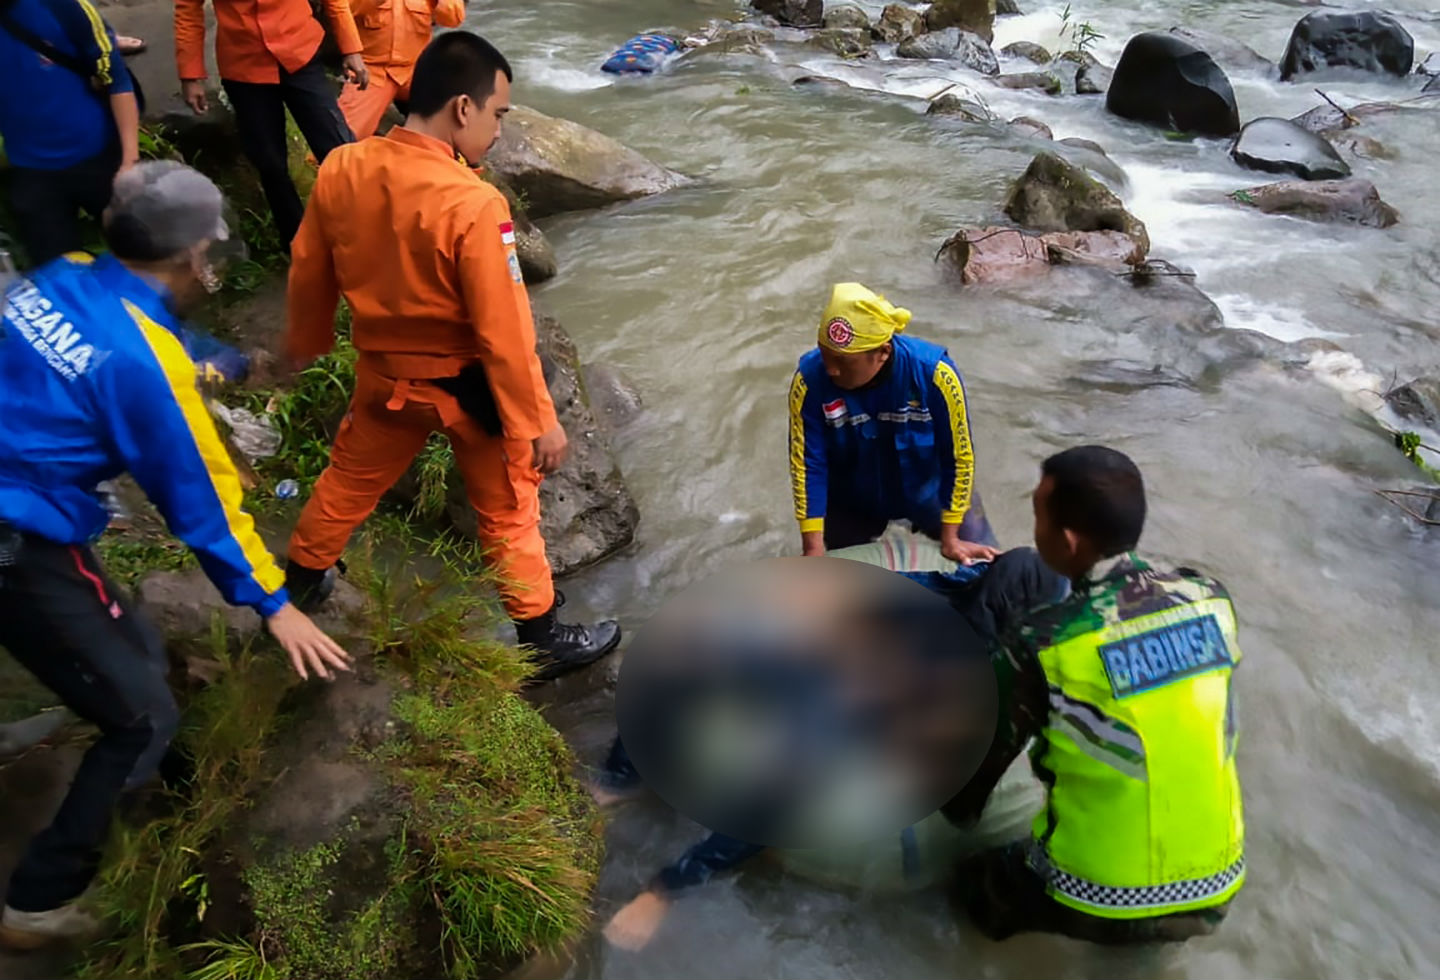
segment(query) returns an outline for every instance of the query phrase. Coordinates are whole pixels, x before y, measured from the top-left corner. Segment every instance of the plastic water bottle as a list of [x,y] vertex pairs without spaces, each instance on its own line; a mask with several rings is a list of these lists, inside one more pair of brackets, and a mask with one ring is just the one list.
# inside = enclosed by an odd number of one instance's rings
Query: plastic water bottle
[[278,499],[285,500],[291,499],[297,496],[299,492],[299,486],[297,481],[293,479],[286,479],[279,482],[275,488],[275,495]]

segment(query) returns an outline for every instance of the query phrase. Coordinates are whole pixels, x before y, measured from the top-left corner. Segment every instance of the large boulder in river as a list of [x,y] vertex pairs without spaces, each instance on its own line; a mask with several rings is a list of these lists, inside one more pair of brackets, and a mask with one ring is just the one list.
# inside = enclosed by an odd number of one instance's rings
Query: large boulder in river
[[1005,46],[1000,53],[1005,56],[1023,58],[1039,65],[1048,65],[1052,60],[1052,56],[1048,50],[1037,43],[1028,41],[1017,41]]
[[1124,49],[1107,92],[1106,108],[1116,115],[1177,131],[1207,136],[1230,136],[1239,130],[1239,117],[1233,90],[1226,75],[1207,53],[1179,37],[1166,32],[1147,32],[1133,36]]
[[994,75],[999,72],[998,61],[988,42],[978,35],[954,27],[920,35],[899,43],[896,54],[903,58],[955,60],[982,74]]
[[926,12],[925,17],[928,30],[937,31],[953,27],[979,35],[988,43],[993,40],[993,25],[996,12],[995,0],[936,0]]
[[1348,69],[1404,76],[1410,72],[1414,56],[1414,42],[1408,31],[1391,15],[1382,11],[1344,12],[1315,11],[1302,18],[1293,29],[1281,66],[1281,80],[1290,80],[1296,76],[1334,69]]
[[1077,264],[1101,266],[1119,271],[1143,261],[1143,253],[1137,243],[1127,235],[1112,231],[1032,233],[1012,228],[988,227],[975,230],[960,230],[941,246],[940,254],[960,271],[964,284],[982,284],[1014,281],[1048,271],[1050,266]]
[[898,43],[924,33],[926,29],[923,14],[903,4],[891,3],[884,8],[879,19],[872,26],[872,32],[877,39],[889,43]]
[[1294,217],[1308,217],[1319,222],[1345,222],[1376,227],[1389,227],[1399,219],[1395,209],[1380,199],[1380,191],[1375,190],[1375,185],[1358,177],[1350,177],[1343,180],[1287,180],[1235,192],[1230,197],[1269,214],[1289,214]]
[[958,95],[946,93],[931,101],[926,111],[927,115],[958,118],[968,122],[986,123],[995,121],[995,116],[984,105]]
[[1232,70],[1268,72],[1275,68],[1275,64],[1244,43],[1216,33],[1198,29],[1176,26],[1169,29],[1169,33],[1206,52],[1217,62]]
[[1291,173],[1308,180],[1322,180],[1348,177],[1352,170],[1326,139],[1288,120],[1272,117],[1261,117],[1246,124],[1231,148],[1231,155],[1242,167],[1274,173]]
[[868,15],[859,7],[849,4],[843,4],[824,11],[822,20],[824,28],[853,29],[858,29],[869,31],[871,24]]
[[1080,168],[1055,153],[1046,151],[1038,154],[1012,188],[1005,204],[1005,215],[1023,226],[1043,231],[1116,231],[1128,236],[1138,245],[1142,259],[1149,248],[1148,235],[1144,223],[1128,212],[1115,194]]
[[752,0],[752,6],[761,13],[773,17],[783,25],[797,27],[817,27],[822,24],[824,7],[823,0]]
[[[560,577],[602,560],[632,542],[640,519],[638,510],[612,452],[607,427],[602,427],[590,402],[576,348],[559,323],[552,318],[536,314],[537,347],[550,393],[569,443],[569,455],[562,468],[546,477],[540,488],[541,530],[555,575]],[[423,517],[439,517],[465,537],[476,534],[476,518],[453,460],[439,476],[439,485],[427,482],[423,459],[397,484],[393,492],[398,500],[421,509]],[[438,513],[429,509],[438,497]]]
[[522,196],[531,217],[540,218],[562,212],[594,208],[655,194],[680,186],[686,179],[602,134],[569,120],[548,116],[526,107],[515,106],[507,116],[500,136],[486,159],[487,167],[510,184]]
[[826,28],[813,32],[806,41],[807,46],[818,48],[844,58],[865,57],[872,50],[872,39],[868,29],[852,28]]
[[521,199],[507,181],[495,174],[487,172],[482,176],[503,192],[508,201],[515,226],[517,256],[519,260],[523,278],[527,285],[533,285],[552,279],[558,272],[558,264],[553,247],[541,229],[531,221]]
[[1236,191],[1231,196],[1240,203],[1267,212],[1324,221],[1346,222],[1380,228],[1391,227],[1398,219],[1397,211],[1380,198],[1378,191],[1370,181],[1358,178],[1338,179],[1340,180],[1287,181]]

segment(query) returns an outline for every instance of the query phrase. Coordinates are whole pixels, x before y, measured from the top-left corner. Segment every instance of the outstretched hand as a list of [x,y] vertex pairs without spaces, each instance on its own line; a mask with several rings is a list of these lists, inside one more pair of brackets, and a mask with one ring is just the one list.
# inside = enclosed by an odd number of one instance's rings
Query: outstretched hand
[[941,532],[941,553],[947,559],[967,565],[982,561],[991,561],[1000,554],[999,550],[990,546],[960,539],[958,525],[944,525]]
[[628,951],[639,951],[649,944],[668,912],[670,901],[654,891],[645,891],[632,900],[615,914],[604,928],[603,935],[610,944]]
[[289,656],[293,668],[302,679],[308,679],[310,671],[327,680],[333,679],[331,671],[350,670],[352,662],[351,656],[292,603],[287,604],[266,619],[266,627]]

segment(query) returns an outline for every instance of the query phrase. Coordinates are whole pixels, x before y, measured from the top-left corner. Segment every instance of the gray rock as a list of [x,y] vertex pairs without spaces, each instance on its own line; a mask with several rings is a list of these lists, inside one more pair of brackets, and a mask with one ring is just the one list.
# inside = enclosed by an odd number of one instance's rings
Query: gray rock
[[955,53],[959,44],[961,31],[956,27],[920,34],[902,41],[897,48],[896,53],[900,58],[937,60],[950,59]]
[[1210,55],[1213,60],[1233,70],[1267,72],[1276,68],[1275,64],[1244,43],[1204,30],[1176,26],[1169,29],[1169,33],[1179,37]]
[[813,33],[806,41],[807,46],[823,50],[844,58],[862,57],[872,50],[872,40],[868,28],[831,28],[827,27]]
[[1148,252],[1149,240],[1144,223],[1129,213],[1115,194],[1079,167],[1053,152],[1048,151],[1037,154],[1025,172],[1012,187],[1005,205],[1005,214],[1021,225],[1041,231],[1116,231],[1130,236],[1140,247],[1141,256]]
[[494,184],[507,198],[515,225],[517,253],[525,283],[532,285],[549,280],[558,273],[558,264],[552,245],[541,230],[530,219],[521,200],[507,181],[493,174],[485,173],[485,178]]
[[686,178],[656,164],[605,135],[568,120],[553,117],[516,105],[508,115],[499,139],[486,158],[490,171],[505,179],[524,200],[531,218],[541,218],[561,212],[594,208],[663,192],[687,183]]
[[1030,72],[997,75],[990,80],[1000,87],[1011,89],[1039,89],[1051,95],[1059,95],[1063,89],[1062,81],[1052,72]]
[[962,31],[953,57],[971,69],[985,75],[995,75],[999,73],[999,65],[995,54],[988,41],[975,34]]
[[870,19],[863,10],[856,6],[845,4],[826,10],[822,19],[823,26],[827,28],[854,28],[869,31],[871,27]]
[[1072,137],[1057,141],[1057,146],[1066,148],[1061,153],[1068,161],[1082,168],[1092,176],[1102,181],[1113,190],[1119,192],[1126,190],[1129,186],[1128,176],[1123,169],[1110,158],[1102,146],[1089,140]]
[[884,8],[879,19],[872,27],[872,34],[879,40],[889,43],[899,43],[925,32],[925,23],[923,14],[907,6],[892,2]]
[[1044,123],[1030,117],[1021,116],[1009,121],[1011,129],[1023,135],[1049,140],[1053,139],[1053,131]]
[[[581,382],[582,370],[574,344],[555,319],[536,315],[537,349],[546,368],[547,384],[570,445],[569,457],[559,471],[546,477],[540,489],[541,528],[550,562],[557,578],[602,560],[632,542],[638,524],[639,512],[610,449],[607,433],[601,428]],[[468,502],[458,473],[452,473],[447,488],[446,513],[453,527],[463,535],[475,534],[475,514]]]
[[1082,95],[1106,93],[1113,82],[1114,71],[1099,63],[1081,65],[1077,71],[1075,79],[1076,93]]
[[700,32],[696,38],[700,43],[683,54],[686,59],[739,55],[764,56],[766,45],[773,41],[775,36],[773,32],[748,25],[738,25],[725,22],[715,22]]
[[1087,139],[1076,137],[1070,137],[1057,141],[1062,145],[1074,147],[1083,150],[1108,158],[1108,155],[1103,146],[1093,141]]
[[994,121],[994,115],[981,104],[953,94],[944,94],[932,101],[926,111],[926,115],[957,117],[969,122],[986,123]]
[[823,0],[752,0],[752,6],[761,13],[773,17],[783,25],[797,27],[819,27],[823,19]]
[[1311,181],[1285,181],[1235,192],[1232,197],[1240,203],[1267,212],[1324,221],[1346,222],[1380,228],[1391,227],[1398,219],[1397,211],[1380,198],[1378,191],[1370,181],[1358,178],[1337,180]]
[[1307,15],[1298,22],[1292,32],[1280,70],[1280,79],[1288,81],[1298,76],[1335,69],[1348,69],[1404,76],[1410,72],[1414,55],[1413,38],[1394,16],[1382,11],[1343,12],[1318,11]]
[[582,371],[586,393],[592,412],[598,421],[611,431],[616,431],[635,420],[643,410],[643,401],[640,393],[619,369],[602,364],[584,366]]
[[1049,51],[1039,44],[1028,41],[1018,41],[1005,46],[1000,53],[1005,56],[1023,58],[1031,61],[1038,65],[1047,65],[1053,60]]
[[825,76],[809,75],[804,75],[794,79],[791,84],[795,86],[802,86],[814,88],[847,89],[852,87],[841,80]]
[[1327,103],[1316,107],[1298,116],[1293,117],[1290,121],[1311,132],[1329,136],[1332,132],[1346,129],[1363,122],[1370,118],[1396,112],[1406,111],[1406,107],[1392,103],[1361,103],[1343,111]]
[[993,24],[996,13],[996,0],[936,0],[926,12],[925,17],[928,30],[936,31],[954,27],[979,35],[988,43],[993,40]]
[[1291,173],[1308,180],[1321,180],[1348,177],[1351,172],[1350,168],[1326,139],[1290,121],[1273,117],[1262,117],[1247,123],[1231,148],[1231,155],[1242,167],[1274,173]]
[[1432,428],[1440,426],[1440,378],[1424,376],[1385,393],[1385,399],[1390,408],[1404,420]]

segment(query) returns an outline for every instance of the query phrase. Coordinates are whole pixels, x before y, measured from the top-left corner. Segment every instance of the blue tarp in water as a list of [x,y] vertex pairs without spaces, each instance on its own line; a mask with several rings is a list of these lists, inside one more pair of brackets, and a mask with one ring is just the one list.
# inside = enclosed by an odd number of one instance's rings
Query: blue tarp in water
[[679,50],[679,45],[671,38],[663,35],[643,34],[632,38],[619,47],[601,66],[602,71],[614,74],[649,74],[657,70],[667,58]]

